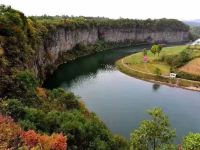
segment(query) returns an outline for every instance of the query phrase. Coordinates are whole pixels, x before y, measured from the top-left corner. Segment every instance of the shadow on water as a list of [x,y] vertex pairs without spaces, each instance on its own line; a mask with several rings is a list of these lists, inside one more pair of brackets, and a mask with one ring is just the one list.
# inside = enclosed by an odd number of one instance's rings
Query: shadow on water
[[158,91],[160,87],[160,84],[154,83],[152,86],[153,91]]
[[77,77],[84,76],[90,76],[91,74],[94,76],[96,75],[98,71],[103,69],[107,70],[114,69],[114,65],[115,61],[121,58],[136,52],[140,51],[145,47],[150,47],[148,45],[144,46],[141,46],[125,48],[121,48],[103,51],[92,55],[83,57],[65,64],[60,65],[56,71],[49,77],[48,77],[43,86],[50,89],[60,87],[61,84],[66,83],[64,84],[70,87],[71,82],[75,80]]

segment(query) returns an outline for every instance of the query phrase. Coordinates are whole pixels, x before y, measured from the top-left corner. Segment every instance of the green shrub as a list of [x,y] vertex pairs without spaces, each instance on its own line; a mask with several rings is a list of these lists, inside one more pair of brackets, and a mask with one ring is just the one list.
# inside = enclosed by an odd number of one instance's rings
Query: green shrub
[[200,76],[187,73],[186,72],[179,71],[178,70],[177,77],[190,80],[199,81],[200,81]]
[[37,130],[37,128],[34,123],[28,120],[19,120],[19,124],[21,125],[23,129],[27,131],[28,130]]
[[158,68],[157,67],[154,71],[154,72],[157,76],[161,76],[162,74],[161,70]]
[[11,116],[13,119],[18,120],[19,118],[23,118],[25,114],[24,105],[17,99],[10,99],[2,101],[0,105],[1,105],[1,110],[0,112],[7,115]]
[[162,55],[161,60],[162,61],[163,61],[172,67],[178,68],[178,67],[182,66],[192,59],[191,52],[190,50],[186,49],[184,50],[178,55]]
[[130,144],[128,140],[120,135],[114,135],[114,139],[116,144],[114,149],[121,150],[129,150],[129,145],[130,147],[129,143]]
[[28,70],[23,70],[25,71],[21,71],[17,73],[16,74],[14,77],[14,78],[16,82],[16,84],[17,84],[24,88],[25,89],[31,90],[35,90],[35,89],[39,84],[39,82],[35,75],[32,71]]
[[143,50],[143,55],[146,56],[147,54],[147,49],[145,47]]
[[52,98],[52,101],[56,101],[58,105],[59,104],[61,105],[65,108],[63,109],[70,109],[79,108],[79,104],[78,99],[73,93],[64,91],[64,89],[58,88],[59,89],[54,89],[49,93],[51,98]]
[[200,148],[200,133],[190,133],[184,138],[183,143],[183,148],[187,150],[199,150]]

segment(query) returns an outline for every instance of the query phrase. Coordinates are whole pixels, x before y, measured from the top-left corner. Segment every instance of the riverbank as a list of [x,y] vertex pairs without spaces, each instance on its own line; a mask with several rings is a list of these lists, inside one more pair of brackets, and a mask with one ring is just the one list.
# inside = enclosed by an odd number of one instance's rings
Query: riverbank
[[[181,78],[173,78],[169,77],[170,69],[170,67],[166,64],[161,62],[159,63],[155,62],[155,56],[152,57],[149,51],[149,54],[148,52],[149,58],[149,62],[147,63],[143,62],[143,54],[142,52],[138,52],[140,53],[133,54],[123,58],[117,61],[116,64],[117,68],[122,72],[129,75],[130,76],[147,81],[160,84],[164,84],[169,86],[182,88],[190,90],[200,91],[200,82],[198,81],[189,80]],[[175,50],[176,51],[170,51],[170,55],[174,54],[178,54],[184,46],[177,46]],[[160,70],[161,74],[159,75],[158,75],[155,73],[154,73],[157,68]],[[169,48],[161,52],[164,54],[169,53],[168,51]]]

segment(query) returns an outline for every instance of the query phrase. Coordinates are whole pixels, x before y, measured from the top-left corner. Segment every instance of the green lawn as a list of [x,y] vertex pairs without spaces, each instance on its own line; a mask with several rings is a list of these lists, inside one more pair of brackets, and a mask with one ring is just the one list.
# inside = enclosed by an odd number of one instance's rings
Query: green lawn
[[129,67],[139,71],[141,71],[149,73],[155,73],[156,68],[159,68],[161,70],[161,74],[164,75],[169,75],[170,71],[170,67],[169,65],[164,63],[158,60],[163,56],[161,55],[175,55],[179,53],[185,49],[186,49],[187,46],[183,45],[180,46],[176,46],[163,48],[163,49],[160,54],[160,56],[155,56],[148,50],[147,56],[149,61],[146,63],[144,62],[143,57],[143,52],[136,53],[124,58],[123,62],[129,66]]

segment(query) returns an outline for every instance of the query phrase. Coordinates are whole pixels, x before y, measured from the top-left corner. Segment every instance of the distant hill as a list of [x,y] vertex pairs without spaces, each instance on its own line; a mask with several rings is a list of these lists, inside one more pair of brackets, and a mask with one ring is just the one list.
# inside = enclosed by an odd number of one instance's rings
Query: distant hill
[[195,19],[197,20],[189,20],[185,21],[187,20],[183,21],[183,22],[188,25],[190,26],[190,31],[192,35],[194,40],[200,38],[200,19]]
[[188,25],[193,26],[200,26],[200,19],[195,19],[197,20],[188,20],[182,21]]

